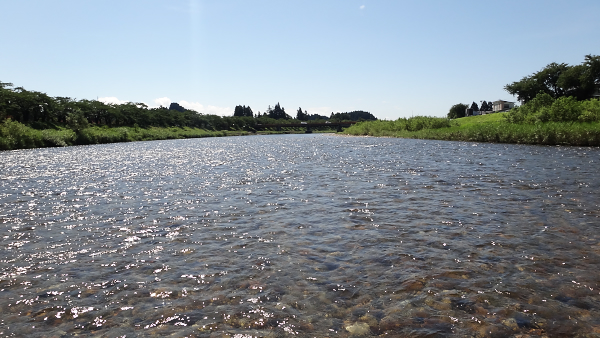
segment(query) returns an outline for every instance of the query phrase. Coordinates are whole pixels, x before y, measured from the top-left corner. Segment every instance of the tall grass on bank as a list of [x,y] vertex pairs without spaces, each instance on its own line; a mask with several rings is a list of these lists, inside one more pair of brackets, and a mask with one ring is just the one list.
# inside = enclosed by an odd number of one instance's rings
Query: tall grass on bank
[[394,121],[386,121],[380,120],[357,123],[345,130],[345,132],[354,135],[387,136],[393,136],[403,132],[414,132],[426,129],[437,129],[450,127],[450,120],[446,118],[425,117],[417,116],[418,117],[404,118],[400,118]]
[[37,130],[18,122],[8,119],[0,123],[0,150],[7,150],[44,147],[62,147],[72,145],[78,145],[123,142],[190,138],[215,137],[222,136],[245,135],[249,133],[245,131],[211,131],[189,127],[179,128],[175,127],[167,128],[150,128],[146,129],[137,127],[133,128],[125,127],[114,128],[102,127],[90,127],[75,131],[66,128]]
[[591,146],[600,146],[600,122],[581,123],[575,122],[552,122],[533,124],[516,124],[507,122],[501,113],[488,115],[467,117],[452,121],[451,126],[437,129],[423,129],[416,131],[396,128],[396,121],[387,121],[363,122],[347,128],[344,133],[351,135],[385,136],[392,137],[423,139],[482,142],[530,144]]
[[197,138],[221,136],[226,136],[230,133],[226,131],[210,131],[199,129],[186,127],[182,128],[175,127],[167,128],[158,128],[154,127],[146,129],[137,127],[133,128],[125,127],[112,128],[100,127],[90,127],[82,130],[78,133],[77,144],[95,144],[140,141],[172,139],[193,138]]
[[75,132],[69,129],[59,129],[37,130],[15,121],[8,119],[0,123],[0,150],[6,150],[26,148],[64,146],[74,144],[77,136]]
[[516,107],[506,114],[506,118],[508,122],[518,124],[536,124],[550,122],[595,122],[600,121],[600,100],[594,99],[579,101],[572,97],[562,97],[555,99],[546,93],[541,92],[533,99],[519,107]]

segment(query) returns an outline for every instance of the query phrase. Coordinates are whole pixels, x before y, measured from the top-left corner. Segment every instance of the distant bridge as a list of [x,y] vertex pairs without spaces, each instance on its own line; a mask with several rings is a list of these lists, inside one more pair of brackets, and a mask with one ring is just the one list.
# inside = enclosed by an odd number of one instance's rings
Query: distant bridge
[[336,127],[338,132],[341,132],[343,127],[348,127],[358,122],[354,121],[347,121],[345,122],[337,122],[315,123],[289,123],[267,124],[258,124],[254,126],[255,129],[276,128],[276,130],[281,131],[281,128],[290,127],[297,127],[306,128],[306,133],[312,133],[312,128],[317,127]]

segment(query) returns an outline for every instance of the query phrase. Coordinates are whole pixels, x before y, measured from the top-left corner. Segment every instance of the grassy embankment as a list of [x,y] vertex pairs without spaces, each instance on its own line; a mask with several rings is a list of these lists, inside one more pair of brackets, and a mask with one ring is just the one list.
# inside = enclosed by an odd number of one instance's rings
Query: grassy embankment
[[[161,128],[156,127],[146,128],[119,127],[115,128],[104,127],[89,127],[76,131],[63,127],[41,130],[32,128],[21,123],[7,119],[0,124],[0,150],[7,150],[46,147],[62,147],[66,146],[110,143],[140,141],[175,139],[212,137],[253,135],[253,133],[246,131],[233,131],[227,130],[215,131],[186,127],[181,128],[177,127]],[[255,134],[271,134],[304,133],[304,130],[286,130],[282,131],[259,131]],[[317,132],[335,132],[331,131],[314,131]]]
[[505,117],[506,112],[486,115],[465,117],[453,120],[442,118],[418,117],[393,121],[381,121],[363,122],[352,126],[344,130],[344,134],[355,135],[383,136],[392,137],[422,139],[506,143],[557,145],[600,146],[600,122],[549,122],[533,124],[523,124],[509,123]]
[[0,150],[7,150],[29,148],[50,147],[106,143],[140,141],[208,137],[239,135],[250,134],[245,131],[210,131],[194,128],[178,128],[174,127],[168,128],[150,128],[146,129],[140,128],[120,127],[116,128],[98,127],[91,127],[76,131],[66,128],[48,129],[40,130],[32,128],[18,122],[6,120],[0,124]]

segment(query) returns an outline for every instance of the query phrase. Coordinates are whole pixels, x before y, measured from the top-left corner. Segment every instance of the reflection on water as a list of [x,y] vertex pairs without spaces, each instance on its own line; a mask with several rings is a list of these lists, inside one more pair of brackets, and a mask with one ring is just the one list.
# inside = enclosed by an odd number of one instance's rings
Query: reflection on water
[[600,334],[600,221],[600,186],[597,174],[600,151],[596,148],[568,148],[309,135],[287,135],[146,142],[51,149],[24,150],[0,153],[0,312],[1,336],[153,336],[316,336],[347,337],[387,335],[419,337],[446,336],[507,336],[519,334],[558,336]]

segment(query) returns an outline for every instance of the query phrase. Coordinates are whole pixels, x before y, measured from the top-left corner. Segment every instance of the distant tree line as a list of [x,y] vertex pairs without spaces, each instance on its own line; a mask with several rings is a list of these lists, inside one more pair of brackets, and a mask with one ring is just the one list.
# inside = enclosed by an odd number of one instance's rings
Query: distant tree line
[[[177,103],[171,103],[169,107],[150,108],[143,103],[128,102],[121,104],[106,103],[95,100],[78,100],[68,97],[52,97],[42,92],[26,90],[22,87],[14,87],[12,83],[0,82],[0,122],[9,119],[22,123],[36,129],[44,129],[60,127],[67,127],[76,131],[92,126],[123,127],[190,127],[216,131],[223,130],[245,130],[252,131],[257,124],[273,124],[282,119],[293,119],[278,102],[273,108],[269,106],[266,112],[254,114],[250,106],[240,105],[236,106],[232,116],[222,116],[203,114],[185,108]],[[345,120],[376,119],[372,114],[360,111],[340,114],[332,114],[331,118]],[[311,115],[299,108],[296,119],[304,121],[311,120],[327,120],[327,117],[316,114]]]
[[377,118],[370,113],[365,111],[354,111],[350,112],[340,113],[335,113],[335,114],[332,112],[329,119],[343,121],[345,120],[356,121],[362,121],[377,120]]

